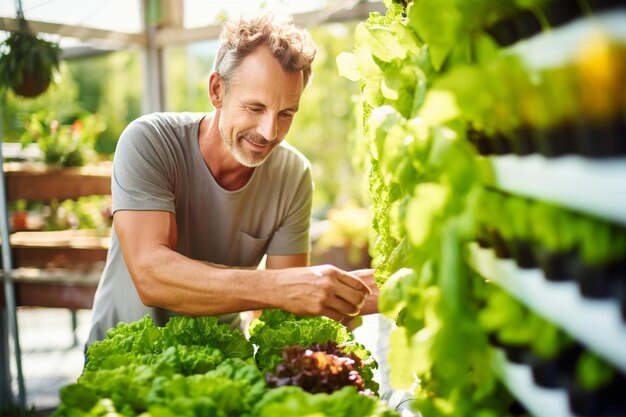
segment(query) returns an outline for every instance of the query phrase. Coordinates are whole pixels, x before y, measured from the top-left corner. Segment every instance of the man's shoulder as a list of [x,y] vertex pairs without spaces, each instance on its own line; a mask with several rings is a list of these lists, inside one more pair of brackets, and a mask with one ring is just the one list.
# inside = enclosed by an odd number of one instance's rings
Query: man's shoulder
[[205,113],[183,112],[155,112],[140,116],[131,123],[131,125],[145,126],[166,127],[175,128],[196,125],[205,115]]

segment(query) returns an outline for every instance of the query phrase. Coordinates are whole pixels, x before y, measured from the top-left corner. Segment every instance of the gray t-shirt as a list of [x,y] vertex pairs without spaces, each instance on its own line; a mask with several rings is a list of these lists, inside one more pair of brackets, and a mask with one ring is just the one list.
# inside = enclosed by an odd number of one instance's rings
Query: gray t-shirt
[[[248,183],[237,191],[228,191],[219,186],[206,165],[200,152],[198,140],[199,125],[205,114],[195,113],[155,113],[140,118],[130,124],[121,135],[115,152],[112,177],[112,212],[120,210],[149,210],[166,211],[175,214],[178,234],[177,252],[193,259],[237,267],[256,267],[264,255],[288,255],[306,253],[310,251],[309,232],[312,197],[312,183],[310,164],[304,156],[285,142],[281,143],[261,166],[257,167]],[[158,325],[163,325],[174,312],[145,306],[141,302],[125,263],[114,227],[106,264],[95,296],[91,329],[87,344],[105,337],[106,331],[120,322],[133,322],[149,313]],[[221,316],[224,321],[234,322],[238,314]]]

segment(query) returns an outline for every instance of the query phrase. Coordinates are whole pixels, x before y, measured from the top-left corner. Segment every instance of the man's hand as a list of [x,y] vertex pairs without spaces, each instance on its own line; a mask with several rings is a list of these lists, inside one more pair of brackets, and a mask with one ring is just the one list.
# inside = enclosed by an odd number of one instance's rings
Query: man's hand
[[369,288],[371,292],[365,301],[364,305],[361,309],[360,315],[365,315],[378,313],[378,300],[380,293],[379,288],[375,281],[374,276],[374,269],[362,269],[360,270],[355,270],[350,272],[350,274],[354,275],[361,279]]
[[[331,265],[322,265],[308,268],[285,269],[278,281],[277,295],[282,298],[281,303],[281,308],[299,315],[323,315],[338,321],[342,320],[347,316],[352,317],[360,314],[362,309],[371,297],[372,291],[367,283],[356,274],[343,271]],[[367,273],[358,272],[367,279]]]

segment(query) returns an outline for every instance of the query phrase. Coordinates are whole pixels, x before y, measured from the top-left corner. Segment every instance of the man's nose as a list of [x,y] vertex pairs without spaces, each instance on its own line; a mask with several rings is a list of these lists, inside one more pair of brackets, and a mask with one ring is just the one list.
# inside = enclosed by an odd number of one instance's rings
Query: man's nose
[[269,141],[274,141],[277,137],[277,131],[278,127],[277,122],[277,116],[267,113],[262,117],[259,126],[259,134],[260,134]]

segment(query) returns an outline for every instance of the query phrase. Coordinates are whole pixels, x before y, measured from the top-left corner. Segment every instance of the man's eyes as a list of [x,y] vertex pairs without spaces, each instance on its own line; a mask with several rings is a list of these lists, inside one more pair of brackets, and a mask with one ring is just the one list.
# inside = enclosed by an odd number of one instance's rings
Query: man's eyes
[[[287,112],[279,112],[278,117],[284,120],[288,120],[294,117],[294,112],[289,111]],[[258,114],[264,112],[266,108],[260,107],[248,107],[248,110],[252,113]]]

